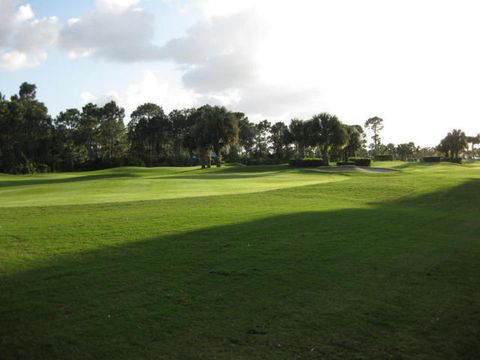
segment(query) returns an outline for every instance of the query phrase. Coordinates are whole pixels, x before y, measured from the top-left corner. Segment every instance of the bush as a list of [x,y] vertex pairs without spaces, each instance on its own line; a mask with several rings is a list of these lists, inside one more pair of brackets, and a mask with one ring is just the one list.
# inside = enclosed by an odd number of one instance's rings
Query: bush
[[322,166],[326,166],[330,165],[322,160],[324,159],[316,158],[307,158],[303,159],[300,159],[290,160],[289,165],[292,167],[314,167]]
[[11,169],[10,173],[15,174],[33,174],[36,172],[37,168],[35,164],[31,162],[27,161],[26,163],[21,163],[16,165]]
[[246,165],[277,165],[281,164],[281,161],[274,159],[266,158],[262,158],[260,159],[247,159],[246,161]]
[[339,161],[335,164],[337,164],[337,166],[343,166],[356,165],[355,162],[351,161]]
[[436,163],[441,161],[441,157],[439,156],[426,156],[428,157],[423,157],[423,161],[425,162],[432,163]]
[[37,172],[42,173],[48,173],[49,171],[49,166],[46,164],[39,164],[37,167]]
[[371,166],[371,159],[367,158],[351,157],[353,158],[349,158],[349,162],[353,162],[356,166],[363,166],[367,167]]
[[375,155],[374,160],[379,161],[393,161],[393,155],[389,154],[381,154],[379,155]]
[[442,158],[442,161],[454,163],[461,164],[463,161],[463,159],[461,158]]

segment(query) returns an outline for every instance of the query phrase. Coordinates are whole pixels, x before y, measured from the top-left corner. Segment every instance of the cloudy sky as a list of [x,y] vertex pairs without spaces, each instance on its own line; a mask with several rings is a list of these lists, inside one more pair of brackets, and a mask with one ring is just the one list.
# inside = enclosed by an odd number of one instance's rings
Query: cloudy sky
[[332,112],[347,124],[363,124],[367,118],[377,115],[385,119],[384,142],[414,141],[423,146],[434,145],[452,128],[460,128],[472,135],[480,132],[480,7],[478,0],[176,0],[0,0],[0,91],[8,95],[16,93],[20,83],[27,81],[37,84],[39,98],[46,103],[53,115],[66,108],[79,107],[88,102],[101,103],[113,98],[130,112],[143,102],[156,102],[167,110],[209,104],[220,104],[248,114],[251,120],[289,121],[293,117],[307,118],[321,111]]

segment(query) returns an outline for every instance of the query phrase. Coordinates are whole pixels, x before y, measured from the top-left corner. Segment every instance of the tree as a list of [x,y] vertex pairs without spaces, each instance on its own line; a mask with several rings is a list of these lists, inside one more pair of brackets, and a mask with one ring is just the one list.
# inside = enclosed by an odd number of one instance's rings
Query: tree
[[166,153],[172,145],[172,136],[173,128],[172,123],[161,107],[152,103],[146,103],[139,106],[131,115],[131,120],[128,125],[128,138],[130,142],[130,146],[134,155],[140,158],[149,165],[158,165],[162,159],[166,157]]
[[172,133],[171,131],[173,150],[174,154],[178,157],[181,153],[183,148],[187,148],[191,155],[191,153],[195,148],[194,142],[192,142],[191,129],[194,124],[194,118],[192,115],[195,111],[195,109],[184,109],[180,110],[174,110],[168,115],[172,128]]
[[467,136],[467,140],[470,145],[471,143],[471,151],[470,155],[472,159],[475,157],[475,152],[474,145],[479,144],[480,144],[480,134],[479,134],[475,136]]
[[292,119],[289,126],[289,130],[292,136],[293,140],[295,144],[297,158],[303,159],[305,156],[305,149],[307,145],[309,140],[308,125],[304,120],[298,119]]
[[348,136],[348,140],[347,144],[344,149],[344,158],[347,162],[349,157],[357,157],[357,152],[364,148],[365,144],[365,134],[363,128],[359,125],[354,125],[348,126],[347,124],[346,128]]
[[103,161],[110,162],[121,158],[125,155],[126,147],[126,138],[124,122],[125,110],[112,101],[100,108],[98,113],[100,117],[98,132],[98,141],[100,153],[100,157]]
[[269,149],[269,135],[271,128],[271,124],[268,120],[264,120],[255,125],[257,131],[257,135],[255,139],[255,147],[254,152],[257,159],[267,158],[269,155],[268,147]]
[[408,142],[410,143],[405,143],[397,145],[396,149],[396,153],[400,159],[400,160],[405,161],[411,159],[418,151],[418,149],[413,142]]
[[438,150],[445,153],[446,157],[450,157],[456,159],[458,159],[461,153],[468,148],[468,142],[467,137],[464,132],[460,130],[454,129],[452,132],[448,133],[446,137],[442,140],[438,147]]
[[370,118],[366,121],[364,126],[368,129],[372,130],[374,134],[372,137],[373,143],[373,147],[374,155],[377,155],[378,153],[377,151],[379,146],[381,143],[380,134],[379,136],[380,131],[384,128],[383,124],[383,120],[379,117],[375,116],[375,117]]
[[312,146],[319,146],[322,156],[323,161],[328,164],[330,160],[330,152],[333,146],[334,147],[343,149],[348,143],[348,134],[346,129],[336,116],[324,112],[318,115],[316,115],[310,120],[311,128],[310,127],[311,135],[310,140]]
[[79,131],[81,124],[81,113],[76,109],[68,109],[59,114],[55,120],[54,124],[55,128],[53,146],[53,168],[71,171],[88,161],[88,153],[86,147],[80,140]]
[[285,160],[288,150],[288,145],[293,142],[292,135],[289,130],[287,125],[282,122],[277,122],[271,126],[269,141],[272,144],[273,154],[277,160]]
[[51,146],[53,129],[52,120],[48,114],[48,110],[44,104],[36,99],[36,86],[32,84],[24,83],[20,86],[18,95],[12,96],[8,102],[3,97],[0,104],[0,170],[8,172],[29,172],[34,171],[39,167],[51,166],[52,160]]
[[222,151],[228,146],[238,142],[239,131],[238,120],[234,114],[226,110],[224,107],[206,105],[196,110],[197,114],[193,132],[196,143],[200,153],[200,157],[202,168],[211,167],[211,154],[214,150],[216,157],[216,163],[217,167],[221,167],[221,161]]
[[21,84],[19,92],[19,96],[21,100],[35,100],[36,96],[36,85],[27,83],[28,82],[25,82]]
[[247,162],[251,155],[255,145],[255,140],[258,135],[259,130],[254,124],[250,122],[248,118],[242,113],[235,113],[236,118],[237,116],[239,127],[239,144],[245,153],[245,161]]

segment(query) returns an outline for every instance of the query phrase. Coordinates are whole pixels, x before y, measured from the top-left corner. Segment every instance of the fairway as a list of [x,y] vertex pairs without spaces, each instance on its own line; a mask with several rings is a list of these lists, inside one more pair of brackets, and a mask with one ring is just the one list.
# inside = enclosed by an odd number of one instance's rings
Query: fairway
[[0,175],[0,196],[2,200],[0,206],[33,206],[79,204],[149,200],[195,197],[259,192],[284,188],[344,180],[342,176],[319,176],[310,171],[292,170],[285,166],[279,167],[258,167],[253,170],[248,167],[229,167],[213,169],[207,172],[197,168],[121,168],[79,173],[49,174],[38,174],[34,176],[22,176]]
[[322,172],[317,169],[296,170],[285,166],[232,166],[203,170],[196,168],[121,168],[90,172],[13,176],[0,174],[0,359],[433,359],[476,359],[480,351],[480,164],[426,164],[399,162],[374,163],[374,167],[396,169],[388,173],[348,172]]

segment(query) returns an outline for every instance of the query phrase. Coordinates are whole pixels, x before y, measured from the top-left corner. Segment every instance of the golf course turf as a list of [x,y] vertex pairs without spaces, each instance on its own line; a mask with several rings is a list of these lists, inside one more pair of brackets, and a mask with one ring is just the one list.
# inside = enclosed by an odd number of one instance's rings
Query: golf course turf
[[480,352],[480,164],[428,164],[385,162],[373,166],[398,170],[394,172],[324,172],[313,169],[292,169],[285,166],[231,166],[201,170],[197,168],[121,168],[92,172],[20,176],[0,175],[0,359],[478,359]]

